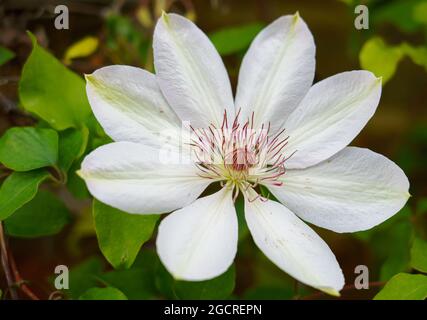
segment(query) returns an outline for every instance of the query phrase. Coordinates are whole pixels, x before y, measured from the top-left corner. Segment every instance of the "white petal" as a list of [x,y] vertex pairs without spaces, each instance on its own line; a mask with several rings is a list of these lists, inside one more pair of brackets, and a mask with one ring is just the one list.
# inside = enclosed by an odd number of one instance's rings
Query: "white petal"
[[237,217],[232,199],[232,192],[225,187],[217,193],[197,200],[192,204],[169,215],[162,221],[158,229],[157,246],[157,251],[161,260],[171,274],[177,279],[192,281],[199,281],[213,278],[225,272],[233,262],[237,250],[238,228]]
[[290,211],[280,203],[269,200],[263,203],[260,199],[253,201],[249,201],[245,199],[245,215],[247,223],[255,243],[263,252],[266,256],[280,268],[299,281],[303,283],[333,295],[338,295],[344,284],[344,278],[342,272],[334,255],[326,243],[308,226]]
[[331,158],[315,166],[304,169],[288,170],[282,179],[284,185],[280,187],[268,187],[274,196],[301,218],[316,225],[338,232],[352,232],[369,229],[381,223],[392,216],[404,206],[409,196],[409,182],[403,171],[394,163],[385,157],[366,149],[351,147],[347,147]]
[[154,61],[158,82],[165,97],[183,121],[190,121],[194,127],[206,127],[211,123],[221,125],[225,108],[231,118],[234,114],[234,105],[230,83],[223,62],[213,45],[204,33],[188,19],[175,14],[163,14],[158,21],[154,32],[153,45]]
[[91,194],[104,203],[130,213],[148,214],[169,212],[187,205],[196,199],[211,181],[197,176],[197,169],[193,163],[185,161],[180,161],[180,155],[172,150],[162,150],[130,142],[118,142],[101,146],[89,154],[84,160],[79,174],[85,181]]
[[310,31],[298,13],[293,16],[284,16],[276,20],[259,33],[251,45],[243,60],[239,75],[236,99],[236,109],[241,108],[242,119],[247,119],[254,110],[255,127],[259,127],[261,123],[267,124],[270,120],[273,133],[281,128],[290,114],[296,107],[310,88],[314,77],[315,65],[315,44]]
[[164,134],[166,129],[179,133],[180,122],[177,116],[172,110],[164,98],[158,86],[154,75],[140,68],[116,65],[99,69],[91,75],[86,76],[87,82],[86,88],[89,101],[95,116],[109,136],[116,141],[123,141],[142,142],[146,144],[158,144],[159,134]]
[[355,138],[375,112],[381,95],[381,80],[368,71],[352,71],[338,74],[315,84],[306,95],[299,106],[290,116],[285,124],[286,134],[290,136],[285,152],[290,154],[296,150],[296,153],[286,162],[287,168],[304,168],[318,163],[330,157],[345,147]]

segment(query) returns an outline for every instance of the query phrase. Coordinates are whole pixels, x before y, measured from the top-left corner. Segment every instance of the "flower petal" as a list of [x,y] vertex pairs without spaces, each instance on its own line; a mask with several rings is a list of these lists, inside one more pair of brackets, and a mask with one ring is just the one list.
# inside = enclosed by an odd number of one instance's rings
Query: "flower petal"
[[234,103],[230,84],[225,67],[219,55],[213,45],[204,33],[188,19],[175,14],[163,14],[157,23],[154,33],[153,45],[154,61],[158,82],[165,97],[183,121],[190,121],[194,127],[206,127],[212,123],[216,125],[221,125],[225,108],[230,117],[234,117]]
[[290,115],[285,124],[286,132],[290,139],[284,151],[291,155],[295,150],[297,152],[286,162],[287,168],[304,168],[318,163],[330,157],[345,147],[355,138],[375,112],[381,95],[381,79],[374,76],[370,71],[352,71],[338,74],[315,84],[306,95],[296,110]]
[[157,145],[161,144],[162,138],[173,137],[179,137],[180,122],[177,116],[165,100],[158,86],[154,75],[142,69],[128,66],[115,65],[101,68],[97,70],[92,74],[86,76],[87,82],[86,88],[89,101],[95,116],[109,136],[116,141],[123,141],[142,142],[146,144]]
[[259,199],[252,201],[245,199],[245,216],[249,229],[256,244],[270,260],[280,268],[299,281],[303,283],[333,295],[338,295],[344,284],[344,277],[337,261],[334,255],[326,243],[307,225],[280,203],[269,200],[263,202]]
[[255,127],[260,127],[261,123],[266,123],[270,121],[273,132],[278,131],[283,125],[290,114],[296,107],[310,88],[314,77],[315,65],[315,44],[310,31],[301,17],[297,13],[293,16],[284,16],[276,20],[259,33],[251,45],[243,60],[239,75],[236,99],[236,109],[241,108],[242,119],[248,119],[254,110]]
[[297,170],[288,170],[282,179],[284,185],[280,187],[268,187],[272,194],[291,210],[301,218],[318,226],[338,232],[354,232],[369,229],[381,223],[392,216],[404,206],[409,196],[409,182],[403,171],[394,163],[385,157],[367,149],[352,147],[347,147],[331,158],[313,167]]
[[172,150],[164,149],[160,150],[152,147],[130,142],[118,142],[101,146],[89,154],[84,160],[79,174],[85,181],[91,194],[104,203],[130,213],[148,214],[169,212],[187,205],[192,202],[198,197],[211,181],[197,176],[197,169],[193,163],[180,159],[180,154]]
[[225,272],[233,262],[237,250],[238,228],[237,217],[232,199],[232,191],[225,187],[217,193],[197,200],[190,205],[172,213],[162,220],[158,230],[157,244],[157,251],[161,260],[168,270],[175,278],[190,281],[199,281],[213,278]]

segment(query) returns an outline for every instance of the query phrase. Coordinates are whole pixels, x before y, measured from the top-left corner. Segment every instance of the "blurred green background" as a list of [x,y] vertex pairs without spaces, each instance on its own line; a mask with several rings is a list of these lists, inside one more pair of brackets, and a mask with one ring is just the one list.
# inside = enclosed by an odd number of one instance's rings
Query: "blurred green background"
[[[377,112],[352,145],[366,147],[385,155],[401,166],[409,178],[411,197],[406,207],[391,219],[373,230],[355,234],[339,234],[315,228],[331,247],[344,271],[347,285],[342,292],[342,298],[372,299],[389,279],[399,273],[422,274],[427,272],[427,95],[427,0],[318,1],[260,0],[103,1],[64,1],[0,0],[0,135],[15,126],[51,127],[59,131],[60,142],[69,135],[82,134],[81,155],[52,174],[55,181],[44,183],[35,197],[4,222],[10,249],[22,277],[39,297],[46,299],[55,290],[51,284],[55,266],[60,264],[72,267],[70,290],[64,291],[66,298],[77,298],[92,287],[111,286],[120,289],[129,299],[186,298],[318,299],[330,297],[297,283],[269,262],[255,246],[242,223],[238,255],[234,267],[221,277],[206,284],[208,294],[195,284],[174,282],[159,263],[154,250],[155,233],[143,246],[131,268],[120,266],[114,270],[99,250],[100,234],[96,234],[93,221],[91,199],[82,182],[75,174],[84,153],[109,141],[93,117],[89,116],[84,128],[69,129],[66,118],[63,126],[50,122],[32,101],[39,98],[37,92],[63,92],[76,82],[75,94],[67,100],[41,97],[40,101],[53,109],[65,107],[69,103],[86,101],[79,81],[63,82],[61,66],[52,67],[54,58],[40,53],[39,60],[27,61],[33,46],[27,29],[37,38],[38,46],[45,48],[58,60],[80,76],[109,64],[127,64],[153,70],[151,40],[155,21],[163,10],[182,14],[193,20],[212,40],[223,58],[235,89],[240,62],[252,39],[262,28],[279,16],[299,12],[313,34],[317,48],[315,82],[344,71],[363,68],[383,77],[383,93]],[[422,295],[396,298],[422,298],[427,296],[427,276],[405,279],[400,274],[390,286],[392,293],[385,293],[385,299],[406,286],[421,286]],[[69,30],[58,30],[54,28],[55,4],[67,4],[70,13]],[[369,266],[371,289],[355,290],[353,283],[356,276],[353,269],[358,265]],[[362,3],[369,7],[369,30],[358,30],[354,27],[355,7]],[[7,167],[0,167],[2,181],[12,173]],[[0,278],[4,298],[8,298],[6,279]],[[27,70],[33,69],[23,77],[23,66],[27,63]]]

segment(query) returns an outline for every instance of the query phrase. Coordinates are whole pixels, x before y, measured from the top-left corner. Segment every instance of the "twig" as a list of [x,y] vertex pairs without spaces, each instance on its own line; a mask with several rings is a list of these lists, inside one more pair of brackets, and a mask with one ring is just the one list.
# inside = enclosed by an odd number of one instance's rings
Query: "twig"
[[[13,110],[17,110],[17,107],[15,103],[11,100],[5,96],[1,93],[0,94],[0,109],[2,109],[7,113]],[[1,86],[1,82],[0,84]]]
[[31,290],[27,285],[25,281],[21,276],[16,266],[15,260],[14,259],[10,251],[9,252],[9,260],[11,269],[14,275],[16,286],[25,294],[31,299],[34,300],[40,300]]
[[12,276],[11,272],[9,268],[9,263],[8,258],[7,247],[4,234],[2,221],[1,223],[0,221],[0,243],[1,257],[1,261],[3,269],[6,279],[8,287],[11,297],[13,300],[17,300],[19,298],[14,286],[15,286],[15,283]]
[[19,82],[19,76],[10,76],[6,77],[0,77],[0,86],[5,85],[9,83],[15,83]]

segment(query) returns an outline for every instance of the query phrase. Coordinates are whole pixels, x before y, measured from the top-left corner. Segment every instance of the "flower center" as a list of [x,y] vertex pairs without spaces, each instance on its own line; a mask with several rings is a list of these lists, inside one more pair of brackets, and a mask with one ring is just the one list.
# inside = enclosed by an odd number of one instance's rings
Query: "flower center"
[[200,170],[200,176],[224,183],[242,190],[256,186],[260,183],[279,186],[283,183],[279,179],[286,172],[284,164],[288,158],[282,152],[287,143],[288,137],[283,135],[284,129],[274,135],[270,131],[270,124],[264,124],[259,128],[254,128],[254,113],[243,124],[239,122],[240,109],[232,124],[228,125],[227,114],[225,110],[221,127],[219,129],[212,123],[208,128],[196,129],[190,126],[193,133],[191,145],[195,156],[196,164]]
[[225,155],[225,163],[227,167],[231,170],[240,171],[248,171],[252,167],[257,164],[256,153],[254,150],[248,150],[246,146],[244,147],[237,147],[231,151],[231,153]]

